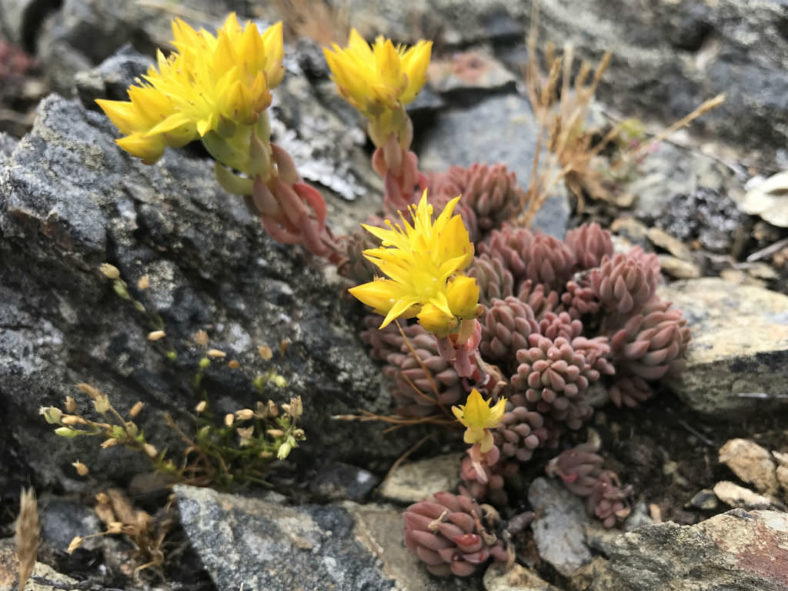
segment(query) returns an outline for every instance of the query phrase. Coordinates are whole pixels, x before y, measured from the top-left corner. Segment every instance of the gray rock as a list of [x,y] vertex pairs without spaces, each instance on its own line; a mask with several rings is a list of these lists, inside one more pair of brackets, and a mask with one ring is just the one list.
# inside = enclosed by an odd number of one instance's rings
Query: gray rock
[[708,591],[715,590],[748,591],[777,591],[785,588],[785,582],[788,578],[788,514],[778,512],[734,510],[692,526],[680,526],[671,522],[651,525],[623,535],[612,536],[598,547],[609,559],[598,570],[590,591],[652,591],[658,589],[669,589],[673,591]]
[[684,506],[703,510],[712,511],[718,508],[719,504],[718,499],[712,489],[703,489],[694,495],[687,505]]
[[[684,240],[681,223],[704,227],[711,224],[695,221],[704,219],[705,210],[710,210],[719,217],[713,206],[725,198],[714,194],[726,195],[729,191],[738,197],[743,191],[732,170],[718,161],[691,148],[678,146],[668,142],[663,142],[647,155],[638,166],[632,179],[626,186],[626,191],[636,197],[634,204],[636,215],[642,219],[653,220],[657,226]],[[672,207],[680,209],[671,217],[665,220],[662,211]],[[735,202],[724,211],[737,212]],[[673,220],[679,227],[672,227],[668,222]],[[694,196],[705,190],[713,193]]]
[[320,463],[315,474],[309,478],[309,491],[319,499],[332,500],[346,500],[361,502],[367,497],[379,482],[379,478],[368,471],[354,466],[339,462],[329,462],[327,463]]
[[206,489],[178,485],[175,489],[183,527],[191,544],[219,589],[238,589],[241,585],[250,591],[290,591],[297,588],[306,591],[322,591],[329,588],[345,590],[394,589],[398,591],[469,591],[480,588],[477,581],[453,578],[443,579],[430,576],[415,555],[404,546],[402,539],[403,524],[400,510],[384,505],[346,503],[322,506],[314,505],[287,506],[262,499],[223,494]]
[[168,48],[171,37],[171,20],[178,15],[194,27],[216,28],[228,12],[242,8],[239,3],[232,0],[216,2],[201,0],[190,2],[188,8],[171,10],[163,6],[119,0],[64,0],[60,2],[49,2],[57,8],[41,27],[36,36],[37,56],[55,90],[65,93],[70,92],[73,86],[73,77],[77,72],[89,69],[110,56],[125,43],[132,43],[138,50],[152,56],[157,48]]
[[[122,153],[113,142],[116,133],[104,115],[86,110],[78,103],[53,95],[42,101],[34,130],[20,142],[0,174],[0,359],[0,404],[14,420],[9,426],[15,451],[44,482],[78,487],[69,464],[78,457],[104,478],[126,477],[145,468],[146,463],[115,447],[99,454],[95,440],[60,440],[38,416],[38,406],[60,404],[76,383],[89,381],[108,393],[123,412],[140,399],[147,406],[141,417],[146,434],[163,446],[175,439],[159,416],[164,410],[187,422],[184,412],[202,397],[189,386],[202,353],[190,338],[198,329],[207,329],[213,346],[242,362],[240,371],[215,363],[203,381],[217,409],[227,412],[252,405],[260,398],[251,381],[271,369],[286,378],[286,388],[267,383],[262,396],[282,401],[298,393],[304,398],[306,441],[301,461],[316,457],[354,463],[399,456],[409,444],[408,437],[384,438],[380,425],[327,422],[327,417],[363,408],[383,414],[389,411],[389,396],[381,390],[379,370],[370,362],[336,288],[327,284],[320,269],[298,249],[273,243],[237,197],[225,194],[213,178],[211,162],[172,150],[155,166],[146,166]],[[166,348],[146,341],[151,320],[114,295],[110,283],[95,271],[106,260],[113,263],[132,287],[142,275],[150,275],[151,287],[142,293],[132,289],[151,314],[161,316],[177,360],[169,361]],[[287,350],[264,362],[255,349],[267,343],[276,349],[281,340],[289,342]],[[354,217],[348,208],[343,217]]]
[[742,192],[734,178],[719,182],[717,190],[705,185],[689,191],[677,191],[664,206],[643,214],[650,219],[656,211],[654,222],[657,227],[668,232],[686,244],[697,239],[702,248],[715,253],[739,255],[736,251],[746,239],[742,234],[747,231],[746,217],[739,209],[735,201],[730,195],[738,198]]
[[18,142],[18,140],[12,136],[4,132],[0,132],[0,159],[9,157],[16,146]]
[[483,581],[485,591],[558,591],[558,588],[548,583],[542,579],[534,572],[520,565],[515,563],[507,570],[496,564],[490,566],[485,573]]
[[788,296],[752,286],[736,285],[717,278],[705,278],[678,282],[659,289],[658,293],[662,299],[672,302],[683,311],[692,332],[685,369],[670,380],[669,384],[681,399],[695,410],[711,415],[730,417],[739,412],[765,412],[779,404],[785,395],[788,381]]
[[59,4],[59,0],[0,0],[0,30],[8,40],[24,47],[28,52],[35,48],[35,39],[39,29],[48,14],[57,9]]
[[585,542],[584,527],[590,523],[590,519],[581,500],[555,481],[541,477],[534,480],[528,489],[528,499],[536,515],[536,519],[532,524],[533,535],[540,557],[549,563],[564,576],[570,576],[591,560],[591,553]]
[[456,454],[443,455],[418,461],[401,464],[388,475],[379,489],[380,495],[389,500],[404,503],[414,503],[430,497],[434,493],[442,491],[453,491],[460,482],[459,473],[461,459],[463,454]]
[[[440,114],[435,125],[417,150],[422,168],[431,171],[442,171],[453,165],[468,166],[476,162],[489,164],[502,163],[514,171],[521,186],[527,187],[536,150],[536,138],[539,128],[527,100],[517,95],[511,94],[487,98],[478,104],[466,109],[456,109]],[[556,189],[536,215],[532,227],[560,238],[565,235],[569,212],[569,205],[563,190]]]
[[753,441],[745,439],[733,439],[726,442],[719,450],[719,461],[727,466],[742,480],[755,486],[758,491],[771,495],[776,494],[779,486],[776,475],[776,465],[771,453]]

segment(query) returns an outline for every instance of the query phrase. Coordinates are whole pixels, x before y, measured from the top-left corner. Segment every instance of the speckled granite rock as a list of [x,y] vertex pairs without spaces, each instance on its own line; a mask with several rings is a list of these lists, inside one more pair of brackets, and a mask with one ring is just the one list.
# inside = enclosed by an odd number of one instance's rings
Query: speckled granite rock
[[714,590],[749,591],[784,591],[788,575],[788,514],[774,511],[746,511],[737,509],[692,526],[681,526],[671,522],[647,526],[623,535],[611,534],[605,539],[599,537],[594,544],[608,557],[607,562],[597,564],[596,575],[589,591],[652,591],[658,589],[669,589],[673,591],[710,591]]
[[285,506],[258,499],[218,493],[205,489],[177,485],[175,489],[182,523],[188,538],[219,589],[245,589],[251,591],[324,591],[331,588],[346,591],[363,590],[432,591],[447,590],[468,591],[479,586],[458,580],[431,578],[402,543],[402,521],[399,512],[387,507],[372,505],[362,506],[353,504]]
[[558,482],[541,477],[534,480],[528,489],[528,499],[536,515],[532,528],[534,538],[540,557],[549,563],[560,573],[565,576],[570,576],[591,560],[591,553],[585,542],[584,527],[591,521],[580,498],[570,492]]
[[[147,407],[141,416],[147,435],[165,444],[174,435],[162,425],[161,410],[182,417],[202,396],[189,386],[203,352],[190,339],[197,330],[206,329],[214,346],[241,362],[240,371],[215,362],[202,382],[220,413],[254,405],[261,398],[251,381],[271,369],[286,378],[287,388],[269,382],[261,396],[283,401],[296,394],[304,396],[307,453],[293,458],[309,461],[311,448],[321,458],[353,463],[384,457],[395,458],[407,447],[406,438],[383,437],[381,425],[327,421],[327,417],[366,408],[374,412],[389,412],[389,396],[381,390],[379,373],[356,334],[349,301],[338,297],[341,285],[328,285],[318,263],[298,249],[273,243],[238,198],[224,193],[213,178],[211,162],[186,151],[169,151],[157,165],[147,166],[121,152],[114,143],[115,132],[106,117],[53,94],[42,102],[33,132],[20,141],[0,173],[0,366],[0,415],[15,418],[5,429],[14,457],[30,468],[42,482],[79,487],[70,465],[77,457],[106,478],[125,478],[146,466],[118,448],[98,452],[95,441],[58,439],[38,414],[39,406],[59,404],[78,382],[87,381],[109,393],[122,411],[141,399]],[[150,319],[119,298],[97,270],[103,262],[112,262],[150,312],[161,317],[177,360],[169,361],[166,348],[147,341]],[[277,351],[272,361],[261,360],[256,347],[267,344]],[[134,287],[141,276],[149,274],[150,288],[142,292]],[[0,479],[25,476],[25,471],[3,471]],[[290,343],[285,352],[278,352],[281,340]],[[352,219],[351,208],[343,216]]]
[[780,396],[785,396],[788,379],[788,296],[753,286],[735,285],[714,277],[677,282],[658,291],[661,298],[672,302],[683,311],[693,334],[687,353],[687,367],[668,382],[679,397],[695,410],[708,414],[729,417],[740,411],[761,412],[785,402]]

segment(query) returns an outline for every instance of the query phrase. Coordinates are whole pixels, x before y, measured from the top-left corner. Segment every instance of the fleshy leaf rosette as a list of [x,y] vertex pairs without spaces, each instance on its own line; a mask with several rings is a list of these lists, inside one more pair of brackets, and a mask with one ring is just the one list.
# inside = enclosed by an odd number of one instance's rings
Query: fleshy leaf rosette
[[464,205],[473,211],[473,215],[480,233],[486,233],[498,227],[506,221],[513,218],[520,208],[521,190],[518,186],[515,173],[502,164],[489,165],[476,163],[468,167],[451,166],[445,173],[435,174],[430,178],[430,193],[437,195],[456,195],[461,193],[464,197]]
[[535,450],[543,446],[549,438],[545,419],[543,415],[522,405],[515,406],[510,400],[501,423],[493,434],[496,445],[500,448],[503,458],[514,459],[520,462],[526,462],[531,458]]
[[606,256],[611,258],[615,252],[609,232],[605,231],[596,223],[582,225],[567,232],[565,242],[574,255],[576,265],[574,270],[583,271],[598,267]]
[[494,299],[503,299],[514,295],[514,279],[511,272],[507,269],[500,258],[493,258],[486,254],[477,255],[468,271],[468,275],[475,278],[480,290],[480,304],[489,305]]
[[482,318],[482,340],[480,344],[480,350],[484,358],[489,361],[505,361],[513,359],[517,351],[529,347],[528,338],[531,334],[539,333],[539,326],[531,308],[517,298],[511,296],[503,300],[493,300],[491,306],[486,309]]
[[683,367],[686,348],[690,338],[690,332],[680,310],[670,307],[670,303],[653,299],[640,313],[630,318],[623,327],[612,335],[610,342],[614,362],[619,370],[619,376],[610,392],[611,399],[618,406],[625,405],[633,408],[637,403],[650,397],[651,389],[648,382],[659,379],[670,373],[675,373]]
[[563,452],[549,462],[546,468],[547,474],[553,477],[559,476],[567,489],[577,495],[586,499],[586,507],[589,513],[600,519],[606,528],[613,527],[616,523],[624,520],[631,513],[627,500],[632,493],[631,486],[621,487],[618,477],[613,471],[602,469],[604,459],[597,454],[599,447],[597,442],[590,441]]
[[601,304],[608,312],[624,316],[638,312],[654,296],[660,277],[660,267],[656,255],[646,253],[639,247],[634,247],[626,253],[603,257],[600,267],[592,269],[589,276],[590,285]]
[[527,229],[504,224],[501,229],[493,231],[488,240],[479,245],[480,252],[488,254],[492,257],[498,257],[511,272],[518,289],[521,282],[529,279],[538,284],[540,283],[552,289],[561,289],[571,276],[575,263],[574,255],[565,243],[551,236],[541,233],[534,233]]
[[501,541],[484,527],[482,510],[478,504],[468,497],[447,492],[438,492],[430,499],[416,503],[408,507],[403,515],[404,523],[404,538],[406,546],[420,558],[430,573],[440,576],[454,575],[463,577],[470,576],[492,558],[497,561],[505,562],[508,556]]

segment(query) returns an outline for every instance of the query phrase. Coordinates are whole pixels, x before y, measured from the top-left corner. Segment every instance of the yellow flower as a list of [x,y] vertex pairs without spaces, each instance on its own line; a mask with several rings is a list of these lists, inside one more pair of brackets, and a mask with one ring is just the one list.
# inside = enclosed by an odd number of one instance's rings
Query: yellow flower
[[466,428],[464,435],[464,441],[471,445],[479,443],[481,453],[487,453],[493,446],[493,437],[489,430],[498,426],[502,419],[505,411],[506,400],[502,398],[493,406],[489,407],[489,402],[484,400],[478,391],[474,388],[467,398],[465,405],[453,406],[452,410],[455,416]]
[[387,223],[388,229],[364,225],[365,229],[381,240],[381,247],[364,250],[364,256],[379,268],[386,277],[349,289],[353,295],[385,317],[380,328],[384,328],[396,318],[419,316],[419,320],[426,329],[440,336],[445,336],[456,329],[461,319],[476,317],[479,291],[474,279],[460,274],[473,260],[474,249],[460,215],[451,215],[460,197],[451,200],[433,223],[433,208],[427,201],[427,195],[425,190],[417,207],[411,206],[412,225],[401,213],[402,224]]
[[140,84],[129,88],[129,101],[97,100],[98,104],[126,137],[117,141],[121,147],[149,162],[158,160],[166,146],[178,147],[213,131],[230,136],[236,125],[252,125],[271,102],[270,89],[281,82],[284,72],[282,65],[283,45],[281,22],[273,25],[261,34],[254,23],[247,21],[242,28],[234,13],[229,15],[215,36],[204,30],[196,31],[178,18],[172,23],[175,51],[168,58],[159,50],[156,67],[151,67]]
[[349,35],[348,47],[342,48],[333,43],[331,49],[324,48],[325,57],[341,94],[356,108],[368,117],[380,116],[384,111],[397,109],[414,100],[426,81],[426,75],[431,53],[432,42],[422,41],[407,49],[401,45],[395,46],[391,40],[379,36],[371,47],[354,28]]

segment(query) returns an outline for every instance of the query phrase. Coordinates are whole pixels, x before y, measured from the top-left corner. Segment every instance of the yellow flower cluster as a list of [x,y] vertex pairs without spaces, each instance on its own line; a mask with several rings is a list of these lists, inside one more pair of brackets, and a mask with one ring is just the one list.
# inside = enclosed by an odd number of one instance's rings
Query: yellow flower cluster
[[388,229],[364,225],[364,228],[382,241],[380,248],[364,250],[364,256],[374,264],[387,276],[350,289],[353,295],[385,317],[380,329],[399,317],[410,318],[416,316],[424,328],[440,337],[456,332],[462,320],[477,317],[479,290],[476,280],[461,273],[473,260],[474,249],[461,217],[452,213],[460,197],[451,200],[433,223],[432,219],[433,209],[428,203],[425,190],[417,207],[411,206],[412,225],[401,213],[402,223],[396,225],[387,221]]
[[[347,48],[341,48],[334,43],[331,48],[324,48],[324,53],[335,82],[343,97],[381,129],[380,135],[387,131],[402,132],[400,128],[406,124],[402,107],[415,99],[426,81],[426,76],[431,54],[432,42],[422,41],[407,49],[400,45],[395,46],[391,40],[379,36],[371,47],[354,28],[350,34]],[[373,137],[378,142],[386,139]]]
[[489,430],[498,426],[502,419],[505,411],[506,400],[502,398],[491,408],[488,402],[484,400],[478,391],[474,388],[468,396],[465,405],[453,406],[452,410],[455,416],[466,428],[464,435],[464,441],[470,445],[479,444],[481,453],[487,453],[493,447],[493,437]]
[[149,163],[157,161],[167,146],[178,147],[214,131],[224,135],[232,135],[237,125],[252,125],[271,102],[270,90],[281,82],[284,74],[282,25],[278,23],[260,33],[255,24],[247,21],[242,28],[234,13],[228,16],[216,36],[202,29],[196,31],[178,18],[172,23],[174,52],[167,58],[160,50],[157,57],[157,67],[151,67],[138,86],[131,86],[128,91],[129,101],[96,100],[100,107],[125,136],[116,141],[121,148]]

